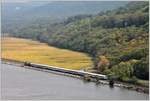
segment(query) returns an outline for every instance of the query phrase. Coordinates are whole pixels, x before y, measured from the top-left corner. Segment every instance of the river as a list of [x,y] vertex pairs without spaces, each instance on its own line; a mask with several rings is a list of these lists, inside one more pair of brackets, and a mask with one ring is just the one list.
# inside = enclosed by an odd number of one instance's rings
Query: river
[[40,71],[28,69],[23,68],[15,66],[5,64],[1,64],[1,91],[2,99],[9,100],[19,100],[23,99],[28,100],[40,100],[51,99],[60,100],[58,99],[67,100],[65,99],[72,100],[99,100],[97,99],[105,100],[103,99],[112,100],[110,99],[117,100],[146,100],[150,99],[148,94],[140,93],[135,91],[129,90],[122,88],[117,87],[111,88],[107,85],[96,85],[95,83],[91,82],[88,83],[81,80],[77,78],[74,78],[66,76],[59,75],[52,73],[48,73]]

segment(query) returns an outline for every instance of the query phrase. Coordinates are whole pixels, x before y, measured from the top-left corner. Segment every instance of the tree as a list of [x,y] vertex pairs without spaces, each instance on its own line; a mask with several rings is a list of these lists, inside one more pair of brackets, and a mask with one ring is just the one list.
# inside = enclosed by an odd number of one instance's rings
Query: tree
[[97,66],[98,70],[101,72],[102,72],[107,69],[108,69],[109,65],[110,64],[108,59],[104,56],[100,56],[99,58],[100,58],[99,62]]
[[148,56],[147,59],[144,59],[138,62],[134,65],[134,75],[139,78],[142,79],[148,80],[149,78],[149,67]]
[[111,70],[119,79],[125,81],[123,80],[127,80],[133,76],[133,65],[135,62],[133,59],[132,61],[124,62],[120,62],[119,64],[112,67]]

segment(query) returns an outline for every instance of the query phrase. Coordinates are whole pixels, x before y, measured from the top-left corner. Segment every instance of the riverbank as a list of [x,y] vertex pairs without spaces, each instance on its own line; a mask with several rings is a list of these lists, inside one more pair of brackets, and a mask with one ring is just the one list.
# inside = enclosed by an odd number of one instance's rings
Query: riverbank
[[[87,77],[85,76],[81,76],[73,75],[65,73],[55,72],[48,70],[37,68],[32,67],[23,65],[26,63],[24,62],[19,61],[4,59],[2,59],[2,63],[8,64],[11,65],[16,65],[20,67],[25,67],[25,68],[37,70],[47,72],[56,73],[56,74],[68,76],[78,78],[84,80],[86,82],[94,82],[98,85],[109,85],[109,81],[107,80],[97,80],[96,78],[92,78],[90,77],[87,81]],[[148,87],[144,87],[136,85],[126,83],[117,81],[115,81],[114,88],[115,86],[117,87],[126,88],[124,89],[134,90],[138,92],[149,94],[149,89]]]

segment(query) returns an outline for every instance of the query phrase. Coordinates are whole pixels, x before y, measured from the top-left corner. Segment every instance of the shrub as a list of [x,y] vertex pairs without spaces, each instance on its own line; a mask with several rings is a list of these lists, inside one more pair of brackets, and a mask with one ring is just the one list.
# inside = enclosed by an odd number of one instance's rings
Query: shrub
[[142,79],[148,80],[149,78],[149,66],[148,59],[146,60],[142,60],[138,62],[134,65],[134,75],[139,78]]
[[134,84],[136,84],[138,80],[134,75],[133,77],[127,80],[126,82]]

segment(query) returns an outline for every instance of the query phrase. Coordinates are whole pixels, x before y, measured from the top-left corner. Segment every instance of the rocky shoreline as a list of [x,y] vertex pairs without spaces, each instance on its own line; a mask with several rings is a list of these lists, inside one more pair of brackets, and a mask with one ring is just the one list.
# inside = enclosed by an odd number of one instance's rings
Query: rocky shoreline
[[94,82],[98,85],[108,85],[111,87],[118,87],[127,89],[137,91],[137,92],[149,94],[149,88],[148,87],[144,87],[136,85],[126,83],[117,81],[114,81],[114,85],[112,86],[113,85],[109,85],[109,82],[108,80],[104,81],[105,80],[98,80],[91,78],[87,78],[89,79],[85,78],[87,79],[83,78],[84,80],[89,82],[91,82],[89,81]]

